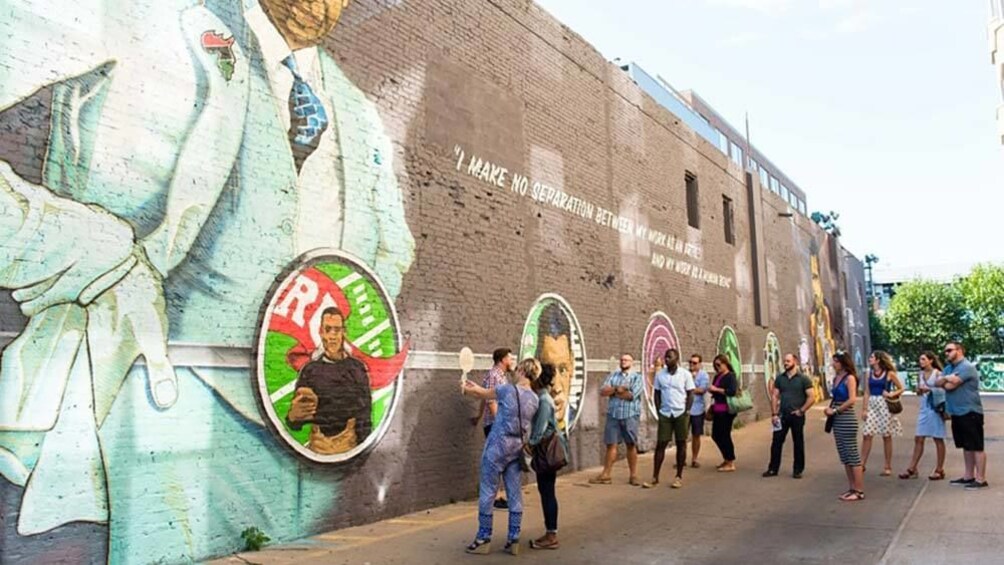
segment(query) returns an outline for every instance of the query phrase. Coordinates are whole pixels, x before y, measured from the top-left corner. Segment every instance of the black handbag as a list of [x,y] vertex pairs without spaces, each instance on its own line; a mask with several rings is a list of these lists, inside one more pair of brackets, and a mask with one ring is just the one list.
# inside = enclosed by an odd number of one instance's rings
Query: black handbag
[[824,433],[831,433],[834,425],[835,415],[830,415],[826,417],[824,428]]

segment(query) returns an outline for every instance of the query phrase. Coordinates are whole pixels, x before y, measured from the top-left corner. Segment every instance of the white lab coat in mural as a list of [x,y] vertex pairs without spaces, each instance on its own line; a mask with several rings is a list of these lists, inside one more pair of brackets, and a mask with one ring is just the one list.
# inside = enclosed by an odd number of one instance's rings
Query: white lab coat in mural
[[[271,90],[283,46],[255,0],[212,2],[83,0],[53,9],[47,1],[23,2],[3,8],[0,18],[0,110],[10,108],[39,89],[52,86],[52,124],[41,187],[24,180],[6,163],[0,162],[0,285],[11,290],[30,323],[0,357],[0,475],[25,488],[17,530],[23,535],[39,533],[72,521],[111,522],[110,558],[115,561],[143,560],[140,547],[154,545],[181,559],[230,549],[243,526],[257,525],[277,538],[289,537],[326,517],[337,498],[337,479],[302,466],[270,438],[259,413],[248,370],[171,366],[166,341],[250,348],[261,303],[273,281],[298,254],[323,245],[344,249],[369,264],[394,298],[413,259],[414,242],[404,218],[402,199],[391,164],[392,149],[375,107],[323,51],[296,53],[297,61],[313,61],[314,86],[332,121],[320,145],[298,175],[289,146],[286,101]],[[207,48],[206,33],[234,40],[232,69],[221,65],[220,53]]]

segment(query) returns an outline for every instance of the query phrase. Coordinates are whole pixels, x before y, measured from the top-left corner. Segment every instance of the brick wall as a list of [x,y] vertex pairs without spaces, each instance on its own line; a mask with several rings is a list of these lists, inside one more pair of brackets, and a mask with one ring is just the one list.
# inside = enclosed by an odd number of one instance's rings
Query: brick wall
[[[53,15],[31,3],[0,15],[0,65],[10,84],[0,85],[0,165],[0,242],[0,343],[6,344],[0,382],[7,399],[0,417],[0,562],[47,560],[137,562],[201,559],[241,548],[240,531],[253,525],[282,541],[475,496],[482,434],[468,422],[477,405],[458,393],[458,351],[465,346],[480,354],[526,342],[524,324],[540,295],[558,294],[580,324],[588,374],[570,436],[575,469],[599,464],[605,403],[597,393],[611,357],[627,352],[639,359],[651,314],[663,311],[673,322],[683,353],[713,357],[723,326],[734,328],[756,410],[742,415],[746,421],[769,415],[762,371],[767,333],[774,332],[784,352],[806,352],[805,365],[822,376],[815,345],[821,303],[829,313],[833,347],[868,347],[847,334],[868,335],[864,305],[843,295],[841,273],[847,272],[852,296],[861,265],[804,216],[784,217],[789,207],[763,186],[747,192],[745,172],[647,96],[584,40],[531,2],[516,0],[354,1],[320,47],[331,59],[313,76],[338,142],[320,146],[306,163],[332,157],[342,168],[329,175],[288,177],[290,142],[274,117],[287,101],[269,89],[277,65],[260,50],[261,39],[238,7],[209,4],[188,10],[142,2],[128,12],[107,13],[86,4]],[[253,339],[277,310],[269,306],[310,234],[326,237],[333,224],[344,228],[329,246],[355,257],[347,264],[374,276],[369,290],[396,310],[393,351],[411,348],[402,376],[382,391],[392,409],[351,452],[323,455],[282,435],[284,402],[268,397],[267,347]],[[62,296],[35,312],[17,290],[62,277],[69,268],[82,269]],[[177,383],[177,399],[149,385],[164,340]],[[688,227],[684,177],[697,175],[701,228]],[[733,201],[735,243],[725,242],[723,196]],[[339,191],[338,222],[326,222],[326,191]],[[60,481],[55,462],[98,481]],[[58,401],[36,405],[22,399],[31,386]],[[565,193],[562,207],[533,198],[552,189]],[[471,159],[492,163],[495,173],[479,178]],[[646,411],[644,443],[654,439],[654,422]],[[52,360],[47,381],[36,380],[43,360]],[[758,232],[761,257],[752,257],[750,234]],[[513,188],[514,174],[527,177],[526,193]],[[60,438],[61,425],[74,426],[73,442]],[[757,292],[764,308],[760,326],[753,310]],[[813,284],[812,255],[818,257],[818,284]],[[753,262],[762,263],[759,286],[753,278]],[[133,367],[138,352],[150,355]]]

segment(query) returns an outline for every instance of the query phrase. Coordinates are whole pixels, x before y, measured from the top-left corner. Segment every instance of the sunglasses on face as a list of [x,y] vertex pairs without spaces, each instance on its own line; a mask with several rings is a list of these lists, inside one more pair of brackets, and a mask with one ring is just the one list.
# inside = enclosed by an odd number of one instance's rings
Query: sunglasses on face
[[947,354],[953,353],[955,350],[955,348],[947,348],[943,351]]

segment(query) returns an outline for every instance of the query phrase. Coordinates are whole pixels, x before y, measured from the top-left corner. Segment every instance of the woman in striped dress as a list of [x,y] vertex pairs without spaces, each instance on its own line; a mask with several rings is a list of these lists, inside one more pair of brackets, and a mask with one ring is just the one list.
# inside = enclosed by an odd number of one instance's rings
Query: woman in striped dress
[[855,366],[847,352],[838,352],[832,359],[832,365],[836,375],[831,391],[832,403],[826,410],[827,417],[832,419],[832,431],[840,459],[845,468],[849,489],[838,498],[843,501],[859,501],[865,498],[863,490],[863,471],[857,442],[858,424],[854,409],[857,395],[858,380]]
[[541,365],[536,359],[527,358],[518,365],[514,384],[504,384],[494,389],[485,389],[468,380],[463,381],[462,393],[484,400],[495,400],[499,404],[496,418],[485,444],[480,468],[479,527],[474,540],[466,549],[467,553],[484,554],[490,553],[490,543],[493,531],[493,507],[501,476],[508,499],[509,523],[505,551],[514,555],[518,554],[520,549],[519,539],[523,512],[522,499],[522,473],[519,459],[523,456],[523,448],[539,405],[538,395],[530,388],[541,372]]

